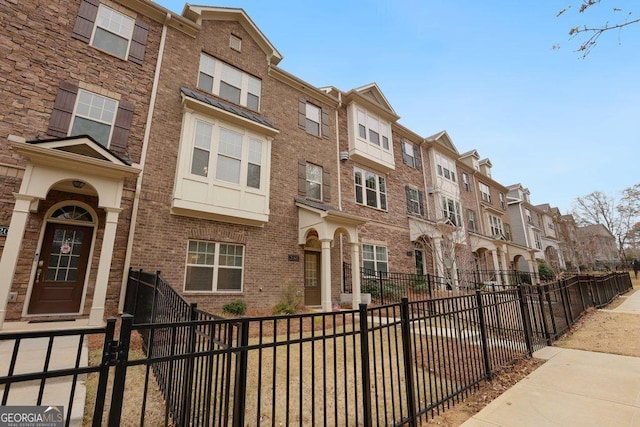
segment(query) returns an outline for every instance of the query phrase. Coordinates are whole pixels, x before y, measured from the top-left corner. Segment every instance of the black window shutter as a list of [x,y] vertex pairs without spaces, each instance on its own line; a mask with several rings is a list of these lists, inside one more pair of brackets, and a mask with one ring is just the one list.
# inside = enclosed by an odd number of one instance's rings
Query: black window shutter
[[298,159],[298,191],[300,195],[305,196],[306,196],[306,163],[304,160],[300,159],[299,161]]
[[406,150],[405,141],[403,140],[401,140],[401,147],[402,159],[404,164],[409,164],[408,159],[408,155],[406,154]]
[[321,111],[321,129],[322,137],[328,139],[329,137],[329,114],[326,109],[323,108]]
[[132,103],[125,101],[120,101],[116,117],[113,133],[111,138],[110,149],[118,153],[126,153],[130,127],[132,122],[134,106]]
[[140,65],[143,63],[149,28],[147,24],[139,20],[137,20],[135,24],[130,47],[129,52],[129,56],[128,58],[130,61]]
[[298,124],[299,128],[306,130],[306,100],[302,98],[299,99],[298,120]]
[[59,137],[64,137],[68,135],[78,90],[78,85],[64,81],[61,82],[57,93],[52,112],[49,125],[47,130],[47,134]]
[[424,194],[422,191],[418,190],[419,209],[420,216],[424,217],[425,213],[424,212]]
[[99,0],[83,0],[81,3],[73,30],[72,37],[80,40],[89,43],[93,30],[95,20],[97,16],[99,4]]
[[323,189],[323,198],[324,202],[330,203],[331,201],[330,180],[330,172],[326,170],[323,169],[323,183],[322,181]]

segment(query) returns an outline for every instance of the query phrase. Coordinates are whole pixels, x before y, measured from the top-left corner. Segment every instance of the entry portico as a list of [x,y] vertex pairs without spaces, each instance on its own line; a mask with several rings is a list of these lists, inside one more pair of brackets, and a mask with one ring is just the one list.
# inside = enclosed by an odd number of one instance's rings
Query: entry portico
[[320,300],[323,311],[331,311],[332,307],[331,293],[331,245],[341,233],[346,236],[351,247],[352,269],[352,308],[357,308],[361,301],[360,284],[360,251],[357,227],[367,221],[359,217],[336,210],[330,206],[318,202],[314,202],[301,198],[296,198],[295,201],[298,208],[298,244],[307,245],[308,240],[312,237],[319,240],[321,246],[320,259],[320,281],[321,293]]
[[[94,253],[98,253],[92,304],[89,314],[89,325],[100,325],[103,321],[104,311],[117,227],[119,221],[125,178],[136,176],[140,171],[89,137],[83,136],[31,141],[27,142],[23,138],[11,135],[8,141],[13,150],[26,160],[26,167],[19,192],[14,194],[15,203],[0,263],[0,329],[7,315],[7,306],[22,248],[27,240],[37,248],[32,260],[28,286],[22,308],[22,317],[33,315],[81,315],[89,283],[89,273]],[[25,234],[30,216],[37,212],[41,201],[46,200],[52,191],[58,192],[60,199],[44,218],[37,238]],[[72,280],[79,282],[78,299],[74,309],[62,308],[60,312],[55,312],[56,293],[62,294]],[[104,212],[104,224],[99,224],[93,207],[76,200],[81,196],[97,197],[97,208]],[[29,312],[28,308],[38,304],[35,300],[45,294],[53,303],[45,308]],[[34,292],[34,283],[47,280],[49,285],[44,292]],[[95,248],[97,229],[102,233],[102,243],[100,249]],[[48,228],[48,223],[57,224],[57,227]]]

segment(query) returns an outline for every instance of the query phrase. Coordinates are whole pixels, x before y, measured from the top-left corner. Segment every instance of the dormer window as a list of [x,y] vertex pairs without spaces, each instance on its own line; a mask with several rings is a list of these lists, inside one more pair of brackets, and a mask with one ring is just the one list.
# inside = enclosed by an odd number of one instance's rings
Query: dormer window
[[198,88],[211,93],[236,104],[244,106],[255,111],[259,111],[260,106],[261,88],[261,80],[248,74],[209,55],[202,53],[200,59],[200,64],[198,80]]

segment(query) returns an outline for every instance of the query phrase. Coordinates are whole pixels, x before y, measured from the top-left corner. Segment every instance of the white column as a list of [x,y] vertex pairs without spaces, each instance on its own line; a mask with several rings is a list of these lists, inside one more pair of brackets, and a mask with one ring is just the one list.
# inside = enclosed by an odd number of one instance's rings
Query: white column
[[119,208],[104,208],[106,212],[106,219],[102,244],[92,304],[89,320],[89,325],[95,326],[102,325],[104,316],[106,295],[108,287],[114,245],[119,214],[123,210]]
[[460,286],[458,274],[458,267],[456,258],[455,257],[452,261],[452,279],[453,283],[452,284],[454,292],[460,290]]
[[331,288],[331,253],[330,251],[331,239],[322,239],[321,242],[321,302],[323,311],[332,311]]
[[491,251],[495,274],[497,285],[502,285],[502,283],[499,271],[500,270],[499,261],[498,263],[497,249],[495,249]]
[[352,309],[358,309],[361,301],[361,294],[360,271],[360,250],[359,252],[360,244],[357,242],[351,242],[351,262],[352,270],[351,274],[352,286]]
[[2,327],[6,314],[6,308],[20,251],[21,245],[29,215],[31,203],[38,199],[33,197],[14,193],[16,200],[13,211],[5,244],[0,261],[0,294],[0,328]]
[[504,277],[505,281],[504,285],[509,285],[510,283],[509,284],[508,264],[506,258],[506,245],[503,245],[500,251],[500,260],[502,265],[502,269],[507,272],[506,273]]

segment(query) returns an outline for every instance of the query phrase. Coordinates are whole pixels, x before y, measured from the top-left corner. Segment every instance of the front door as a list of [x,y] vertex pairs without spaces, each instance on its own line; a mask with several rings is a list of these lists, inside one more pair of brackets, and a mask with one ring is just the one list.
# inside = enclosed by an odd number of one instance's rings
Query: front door
[[305,267],[304,277],[305,281],[305,287],[304,304],[310,306],[321,304],[321,293],[320,270],[320,253],[317,252],[305,251],[304,265]]
[[28,310],[28,314],[52,314],[75,313],[79,312],[82,297],[93,230],[91,227],[52,223],[48,223],[46,227],[40,256]]

